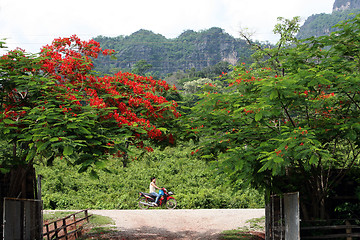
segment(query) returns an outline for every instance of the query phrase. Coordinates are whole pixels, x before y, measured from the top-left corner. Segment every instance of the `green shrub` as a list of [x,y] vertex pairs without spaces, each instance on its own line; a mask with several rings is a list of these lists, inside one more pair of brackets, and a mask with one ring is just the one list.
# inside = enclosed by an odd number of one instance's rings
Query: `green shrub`
[[109,172],[98,171],[99,178],[95,179],[86,173],[78,173],[78,169],[70,166],[60,159],[55,159],[53,167],[36,166],[36,171],[43,176],[42,185],[42,197],[45,209],[83,209],[87,208],[96,209],[137,209],[138,191],[148,192],[150,177],[156,175],[158,186],[165,187],[170,191],[174,192],[179,208],[187,209],[210,208],[259,208],[264,206],[263,193],[237,184],[236,188],[222,181],[223,176],[210,169],[206,161],[190,158],[191,147],[178,147],[176,148],[168,148],[163,151],[156,150],[152,155],[148,155],[138,160],[130,159],[129,167],[123,168],[120,159],[109,159]]

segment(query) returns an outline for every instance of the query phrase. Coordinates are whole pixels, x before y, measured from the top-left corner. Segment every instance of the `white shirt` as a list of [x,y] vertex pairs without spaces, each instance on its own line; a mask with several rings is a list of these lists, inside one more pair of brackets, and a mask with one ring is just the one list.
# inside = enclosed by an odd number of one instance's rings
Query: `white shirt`
[[152,182],[151,182],[149,187],[150,191],[150,193],[155,192],[156,192],[155,189],[155,188],[152,184]]

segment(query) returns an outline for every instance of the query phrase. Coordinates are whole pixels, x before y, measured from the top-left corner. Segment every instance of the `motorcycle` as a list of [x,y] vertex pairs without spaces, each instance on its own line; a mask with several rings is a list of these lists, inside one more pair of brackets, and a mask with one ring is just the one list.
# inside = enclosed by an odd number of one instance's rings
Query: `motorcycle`
[[138,205],[140,209],[148,209],[149,207],[159,207],[166,206],[166,208],[171,209],[175,209],[177,205],[176,199],[170,195],[174,195],[174,193],[170,191],[167,191],[164,187],[159,190],[160,197],[158,202],[158,206],[155,205],[155,203],[156,197],[155,197],[149,193],[139,192]]

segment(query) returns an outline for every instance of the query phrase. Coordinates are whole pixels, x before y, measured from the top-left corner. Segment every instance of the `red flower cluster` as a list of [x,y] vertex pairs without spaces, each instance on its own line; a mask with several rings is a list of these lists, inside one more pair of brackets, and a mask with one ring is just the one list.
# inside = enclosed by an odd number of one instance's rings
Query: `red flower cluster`
[[199,151],[199,149],[196,149],[195,153],[193,150],[191,153],[191,155],[193,155]]
[[[275,149],[276,155],[279,156],[281,154],[282,150],[279,150]],[[283,155],[282,154],[282,156],[283,156]]]
[[254,113],[254,111],[252,110],[246,110],[245,107],[243,111],[247,114],[250,113]]
[[[144,138],[162,140],[166,139],[161,132],[152,122],[159,118],[163,119],[170,116],[166,113],[171,112],[174,117],[180,116],[176,109],[177,105],[176,102],[169,102],[163,97],[157,94],[162,92],[169,91],[170,87],[165,81],[159,80],[155,80],[150,77],[143,77],[128,73],[119,72],[113,76],[96,77],[89,75],[90,71],[93,66],[90,57],[96,58],[99,54],[113,54],[114,50],[104,50],[100,48],[100,44],[92,40],[88,41],[81,41],[76,35],[69,38],[55,39],[51,46],[47,46],[41,51],[44,55],[49,57],[43,63],[43,69],[56,78],[62,84],[71,83],[77,91],[83,89],[86,94],[84,100],[91,106],[95,108],[102,109],[111,107],[116,109],[109,113],[103,116],[103,119],[114,119],[117,123],[118,127],[130,126],[139,128],[139,133],[135,133],[133,140]],[[66,97],[71,100],[76,101],[76,97],[70,95]],[[140,129],[145,130],[148,134],[144,135]],[[138,145],[142,147],[142,142],[139,140]],[[146,149],[150,152],[150,147]]]

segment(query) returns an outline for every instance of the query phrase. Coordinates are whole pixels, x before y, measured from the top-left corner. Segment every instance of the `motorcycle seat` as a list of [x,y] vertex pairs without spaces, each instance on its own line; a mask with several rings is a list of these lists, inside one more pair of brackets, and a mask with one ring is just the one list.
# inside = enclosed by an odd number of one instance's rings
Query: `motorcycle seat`
[[154,196],[150,193],[140,192],[141,194],[151,197],[152,197]]

